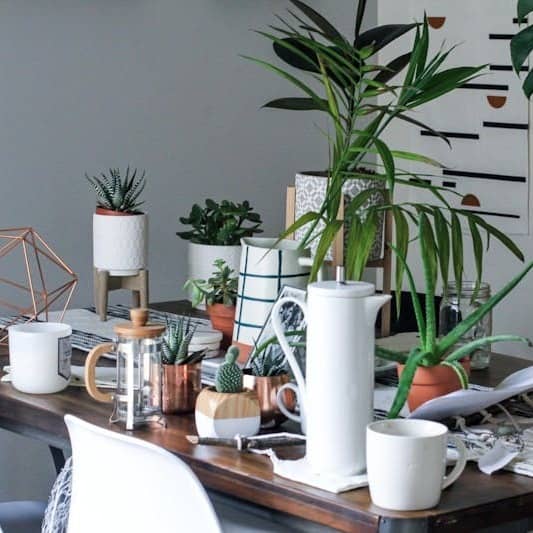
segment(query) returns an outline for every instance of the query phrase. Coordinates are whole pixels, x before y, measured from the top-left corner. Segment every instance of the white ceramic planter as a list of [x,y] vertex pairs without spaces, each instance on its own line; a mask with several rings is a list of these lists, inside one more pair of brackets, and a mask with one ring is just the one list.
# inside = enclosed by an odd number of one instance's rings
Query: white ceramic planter
[[189,242],[188,257],[188,279],[202,279],[206,280],[211,277],[215,268],[213,264],[216,259],[223,259],[229,267],[235,271],[235,276],[238,276],[239,270],[241,251],[241,246],[225,246],[198,244]]
[[147,247],[148,219],[146,214],[119,216],[93,214],[93,261],[96,268],[109,271],[110,275],[135,275],[139,270],[147,267]]

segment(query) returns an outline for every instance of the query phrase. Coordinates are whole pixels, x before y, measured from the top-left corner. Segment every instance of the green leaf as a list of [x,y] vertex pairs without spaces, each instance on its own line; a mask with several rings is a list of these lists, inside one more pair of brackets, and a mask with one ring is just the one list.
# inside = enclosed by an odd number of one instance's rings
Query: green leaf
[[272,100],[261,107],[267,108],[280,109],[285,110],[306,111],[310,110],[327,111],[327,101],[323,99],[321,105],[314,98],[294,97],[289,97]]
[[448,228],[448,223],[445,218],[440,209],[436,208],[434,210],[435,232],[438,250],[438,257],[442,280],[443,282],[443,290],[446,295],[447,292],[449,274],[450,252],[450,238]]
[[533,11],[533,0],[518,0],[517,9],[517,13],[519,21],[520,20],[525,18],[529,13]]
[[437,334],[437,330],[435,316],[435,287],[437,276],[437,249],[431,225],[427,216],[424,212],[421,212],[419,218],[419,238],[423,269],[426,288],[425,292],[426,314],[426,329],[425,350],[431,354],[433,353]]
[[514,335],[505,334],[503,335],[496,335],[474,340],[460,347],[445,358],[445,361],[451,362],[460,360],[469,355],[474,351],[488,345],[500,342],[522,342],[531,347],[531,341],[525,337]]
[[418,26],[418,23],[413,23],[411,24],[394,24],[378,26],[361,33],[359,37],[354,44],[354,47],[360,50],[371,46],[373,54],[385,47],[387,45]]
[[404,114],[397,114],[396,118],[412,124],[421,128],[425,131],[427,131],[440,138],[447,143],[451,150],[451,142],[446,136],[423,123]]
[[396,261],[395,272],[395,286],[396,308],[397,318],[400,314],[401,297],[405,265],[407,258],[409,239],[409,227],[407,219],[402,210],[397,206],[392,206],[392,212],[394,220],[396,253],[402,257],[402,261],[398,260]]
[[452,257],[455,280],[457,285],[457,290],[461,291],[462,284],[463,268],[464,261],[463,258],[463,239],[460,221],[455,212],[451,212],[451,224],[452,246]]
[[521,68],[528,58],[533,48],[533,26],[528,26],[515,35],[512,39],[510,45],[512,63],[515,71],[518,74]]
[[442,366],[446,366],[452,369],[456,374],[459,380],[462,389],[467,389],[469,380],[468,381],[468,376],[462,364],[457,361],[444,361],[440,363]]
[[376,211],[372,208],[360,225],[358,234],[352,233],[351,228],[348,237],[346,247],[346,254],[347,260],[346,264],[347,270],[350,274],[349,279],[359,280],[361,279],[373,245],[378,225],[378,217]]
[[530,262],[524,269],[486,302],[479,307],[472,313],[465,318],[450,332],[446,336],[442,338],[438,344],[437,351],[441,356],[445,353],[455,344],[476,324],[486,315],[502,300],[514,289],[533,267],[533,262]]
[[533,71],[530,71],[526,77],[522,86],[524,94],[525,94],[527,98],[530,98],[533,93]]
[[468,221],[472,240],[474,257],[476,269],[476,282],[474,292],[472,296],[473,301],[476,297],[482,280],[483,270],[483,244],[481,236],[474,219],[468,217]]
[[395,168],[394,159],[388,146],[381,140],[376,138],[373,142],[377,149],[382,160],[385,171],[387,178],[387,183],[389,189],[392,195],[394,191],[395,172]]
[[492,236],[502,243],[512,254],[520,260],[524,261],[525,259],[523,254],[516,244],[506,235],[496,228],[484,220],[483,218],[473,214],[471,212],[464,210],[458,211],[465,216],[468,216],[473,218],[476,224],[486,230],[488,234]]
[[316,251],[310,275],[310,281],[314,281],[317,279],[318,273],[323,264],[324,260],[329,249],[337,234],[343,226],[343,220],[333,220],[327,224],[322,232]]
[[332,40],[344,40],[342,35],[328,20],[315,10],[300,0],[290,0],[293,4],[321,29],[325,36]]
[[405,403],[414,378],[414,376],[422,359],[426,356],[425,352],[415,348],[410,354],[404,368],[399,380],[398,390],[397,391],[390,410],[386,418],[396,418],[399,414]]
[[389,350],[378,345],[375,345],[375,354],[379,357],[386,360],[396,362],[401,364],[405,364],[408,358],[408,354],[400,352]]
[[358,38],[360,34],[360,30],[362,25],[363,20],[366,9],[367,0],[359,0],[357,8],[355,24],[355,40],[357,41]]
[[377,74],[373,81],[375,81],[383,83],[387,83],[403,70],[409,63],[411,56],[411,51],[395,59],[389,63],[387,65],[381,72]]
[[396,158],[418,162],[429,165],[439,168],[445,168],[445,166],[437,161],[431,158],[417,153],[403,151],[393,150],[392,149],[391,154]]

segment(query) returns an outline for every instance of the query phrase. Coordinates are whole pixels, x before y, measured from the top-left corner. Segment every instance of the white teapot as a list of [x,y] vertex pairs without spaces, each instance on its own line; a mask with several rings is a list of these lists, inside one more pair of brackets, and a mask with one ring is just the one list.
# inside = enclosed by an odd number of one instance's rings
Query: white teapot
[[[278,403],[281,409],[289,418],[299,420],[307,437],[306,457],[312,472],[319,474],[348,476],[362,473],[366,467],[365,440],[366,425],[373,420],[374,362],[375,322],[378,310],[391,299],[391,295],[375,295],[375,288],[373,284],[362,282],[344,282],[342,268],[338,273],[338,280],[313,283],[308,286],[307,305],[289,297],[281,299],[274,305],[272,312],[273,329],[292,369],[297,385],[287,384],[284,388],[291,388],[296,392],[300,409],[300,418],[289,412],[283,404],[282,396],[283,388],[278,393]],[[306,362],[306,380],[284,333],[279,310],[287,302],[298,305],[303,309],[307,325]]]

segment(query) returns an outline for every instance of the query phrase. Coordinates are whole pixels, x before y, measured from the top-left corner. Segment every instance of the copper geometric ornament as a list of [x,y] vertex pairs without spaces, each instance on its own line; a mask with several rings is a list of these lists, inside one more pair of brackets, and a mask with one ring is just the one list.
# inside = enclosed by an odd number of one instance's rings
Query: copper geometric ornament
[[[0,344],[5,344],[7,337],[7,327],[16,323],[29,322],[42,318],[48,321],[48,313],[53,304],[60,304],[64,297],[64,303],[59,321],[62,321],[78,281],[76,274],[52,249],[32,227],[16,228],[0,229],[0,307],[3,320],[0,326]],[[10,273],[10,280],[2,275],[7,269]]]

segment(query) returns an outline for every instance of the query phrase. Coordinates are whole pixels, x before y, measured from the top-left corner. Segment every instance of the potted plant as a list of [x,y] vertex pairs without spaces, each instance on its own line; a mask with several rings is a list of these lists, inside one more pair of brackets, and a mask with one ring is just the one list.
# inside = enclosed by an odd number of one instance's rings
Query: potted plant
[[231,269],[238,272],[241,252],[240,242],[242,237],[249,237],[262,232],[260,228],[262,222],[259,214],[255,213],[249,202],[235,203],[224,199],[219,203],[207,198],[204,207],[194,204],[188,217],[180,217],[179,221],[183,224],[192,226],[189,230],[177,232],[178,236],[185,240],[189,241],[188,258],[189,271],[187,279],[207,279],[211,274],[212,265],[216,259],[223,259]]
[[167,329],[162,341],[162,410],[164,414],[186,413],[194,411],[196,400],[201,388],[201,362],[206,352],[205,350],[189,354],[189,347],[195,332],[195,328],[191,327],[190,320],[181,317],[172,322],[167,322]]
[[[419,210],[429,210],[433,226],[440,232],[445,217],[450,216],[453,244],[448,250],[456,267],[456,278],[461,276],[463,243],[461,220],[465,220],[472,238],[479,278],[484,250],[480,243],[480,230],[486,231],[523,261],[523,255],[510,239],[480,217],[466,210],[452,208],[446,199],[444,189],[425,183],[424,174],[416,174],[398,167],[398,161],[405,160],[436,167],[442,167],[437,161],[420,154],[391,149],[381,138],[391,122],[400,120],[426,131],[450,144],[446,137],[410,114],[421,106],[445,95],[474,79],[484,67],[443,68],[451,50],[440,49],[433,57],[429,53],[429,29],[427,19],[420,23],[388,25],[361,31],[367,1],[361,0],[355,6],[355,20],[353,37],[344,35],[321,14],[300,0],[290,0],[296,10],[291,12],[292,20],[279,19],[281,23],[268,31],[257,32],[272,42],[275,54],[291,68],[296,70],[296,74],[275,64],[255,58],[247,57],[291,83],[300,92],[297,96],[280,98],[268,102],[264,107],[282,110],[319,111],[329,118],[330,130],[327,134],[330,158],[324,195],[319,208],[304,212],[279,238],[304,230],[300,245],[302,249],[317,241],[310,278],[314,281],[339,231],[345,231],[345,265],[347,279],[360,279],[365,267],[375,248],[375,238],[380,230],[380,214],[385,210],[391,210],[395,224],[394,242],[398,254],[405,259],[411,237],[409,220],[416,221]],[[380,65],[375,59],[379,51],[407,32],[415,32],[411,52],[401,56],[386,65]],[[425,189],[435,197],[435,204],[408,202],[395,204],[394,191],[397,184]],[[352,197],[345,200],[343,221],[338,218],[343,189],[354,179],[372,180],[375,185],[368,184]],[[396,287],[401,287],[404,275],[403,262],[397,261],[395,280]],[[382,194],[385,185],[388,199],[381,204],[370,201],[374,196]],[[360,171],[362,165],[374,167],[375,175]],[[396,82],[397,75],[405,70],[403,82]]]
[[[259,400],[261,415],[261,428],[272,428],[284,422],[286,418],[279,409],[277,399],[278,390],[286,383],[290,381],[286,359],[280,347],[277,343],[277,339],[273,338],[260,346],[256,345],[250,357],[248,367],[244,372],[243,382],[246,387],[255,391]],[[292,410],[295,405],[295,396],[290,392],[285,390],[284,402],[287,409]]]
[[118,168],[109,169],[109,174],[102,173],[99,177],[95,176],[91,177],[85,174],[86,179],[93,187],[97,196],[97,204],[96,211],[93,217],[93,259],[95,268],[108,271],[112,275],[133,275],[147,266],[147,215],[138,210],[143,203],[140,198],[146,183],[144,170],[141,175],[135,168],[132,172],[128,166],[123,179]]
[[249,436],[255,435],[260,429],[260,412],[259,403],[255,392],[243,388],[243,372],[236,362],[239,355],[239,349],[235,346],[231,346],[226,353],[225,362],[218,367],[215,377],[215,388],[209,387],[202,390],[197,399],[195,413],[196,428],[199,436],[209,437],[232,438],[236,435]]
[[195,307],[204,301],[206,304],[206,309],[213,326],[217,330],[222,332],[223,336],[221,347],[225,349],[231,344],[235,314],[235,307],[237,295],[238,279],[234,274],[234,270],[229,267],[223,259],[216,259],[213,265],[216,269],[207,280],[199,279],[191,279],[186,282],[184,288],[190,290],[192,305]]
[[412,274],[401,254],[397,254],[397,260],[401,262],[406,272],[417,323],[420,343],[407,354],[376,347],[376,354],[383,358],[398,362],[399,386],[388,416],[392,418],[397,417],[406,400],[411,411],[427,400],[468,386],[468,362],[464,360],[474,351],[485,345],[499,342],[516,341],[530,344],[529,340],[521,336],[513,335],[495,335],[477,339],[461,346],[456,346],[459,340],[502,300],[525,276],[533,266],[533,262],[529,262],[525,269],[488,300],[464,319],[442,338],[438,338],[435,315],[435,289],[439,265],[437,240],[426,214],[421,211],[418,221],[420,248],[420,255],[423,267],[425,283],[425,316],[423,313]]

